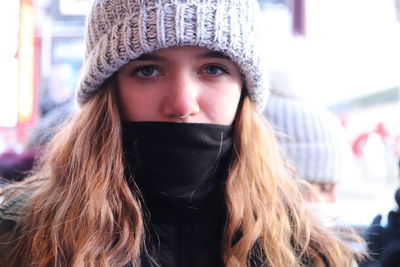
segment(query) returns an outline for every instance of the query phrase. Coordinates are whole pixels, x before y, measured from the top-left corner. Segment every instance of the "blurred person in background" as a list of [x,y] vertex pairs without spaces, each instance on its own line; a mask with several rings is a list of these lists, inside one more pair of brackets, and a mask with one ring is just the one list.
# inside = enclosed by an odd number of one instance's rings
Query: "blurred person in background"
[[60,104],[54,105],[49,109],[44,112],[42,111],[43,116],[39,120],[32,131],[30,132],[29,137],[27,143],[27,148],[41,148],[45,147],[56,133],[64,122],[77,111],[78,107],[74,99],[70,99],[70,100]]
[[35,162],[39,156],[39,152],[33,149],[29,149],[20,153],[10,150],[7,150],[0,154],[0,186],[12,181],[20,181],[29,174],[33,167]]
[[351,167],[352,158],[351,145],[347,139],[345,130],[340,121],[335,115],[325,108],[309,101],[303,99],[292,92],[273,88],[266,107],[264,113],[268,121],[272,124],[276,131],[279,144],[283,152],[287,156],[290,165],[294,168],[296,178],[309,182],[312,186],[314,194],[308,194],[308,200],[312,202],[327,203],[332,203],[336,202],[336,187],[339,182],[352,174]]
[[[336,205],[337,197],[337,185],[355,175],[355,164],[350,143],[347,137],[346,131],[339,118],[325,107],[307,99],[301,95],[302,92],[294,81],[289,70],[280,68],[271,70],[271,92],[266,106],[262,113],[273,127],[282,153],[287,160],[287,169],[293,173],[293,178],[300,182],[302,191],[307,201],[308,206],[322,223],[336,229],[336,231],[342,233],[343,240],[356,249],[364,250],[358,238],[354,237],[355,229],[338,220],[343,211]],[[357,265],[356,258],[352,264]]]
[[372,130],[366,131],[358,135],[358,136],[354,141],[352,147],[355,154],[362,165],[364,172],[363,176],[367,179],[381,183],[397,183],[398,177],[399,176],[398,163],[399,156],[398,143],[396,135],[391,134],[383,122],[377,122],[375,126],[372,127]]
[[52,110],[47,110],[43,117],[39,119],[35,126],[29,134],[27,142],[24,146],[22,153],[18,153],[12,150],[6,151],[0,154],[0,184],[4,185],[10,182],[16,181],[20,181],[30,174],[35,165],[35,164],[42,154],[46,145],[54,135],[59,127],[76,108],[75,107],[74,101],[70,101],[58,106],[53,106]]
[[256,22],[258,7],[256,0],[185,1],[179,0],[97,0],[87,20],[85,64],[77,94],[80,110],[52,140],[46,150],[41,166],[33,176],[20,183],[7,186],[0,194],[4,200],[0,208],[0,255],[4,266],[198,266],[297,266],[350,266],[355,253],[333,233],[318,222],[308,211],[296,182],[286,170],[273,133],[261,112],[268,95],[260,62]]

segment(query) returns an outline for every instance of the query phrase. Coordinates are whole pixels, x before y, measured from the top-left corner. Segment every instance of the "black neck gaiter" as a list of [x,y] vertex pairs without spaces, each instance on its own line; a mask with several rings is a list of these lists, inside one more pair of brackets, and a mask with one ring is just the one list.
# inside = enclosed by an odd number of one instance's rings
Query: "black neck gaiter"
[[[197,213],[217,201],[221,192],[221,184],[225,181],[232,156],[233,136],[233,127],[213,124],[153,122],[123,122],[123,143],[127,168],[127,177],[133,177],[134,181],[143,195],[144,201],[152,216],[164,215],[175,216],[185,216]],[[129,185],[134,186],[131,180]]]

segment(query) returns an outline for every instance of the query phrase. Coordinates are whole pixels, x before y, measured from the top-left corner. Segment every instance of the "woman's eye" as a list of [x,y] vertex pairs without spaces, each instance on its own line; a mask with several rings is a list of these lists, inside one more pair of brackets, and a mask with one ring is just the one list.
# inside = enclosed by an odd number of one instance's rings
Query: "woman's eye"
[[205,67],[204,72],[207,74],[216,76],[226,73],[228,73],[226,69],[220,66],[215,65],[212,65]]
[[159,72],[155,67],[151,66],[143,66],[136,69],[135,68],[134,74],[137,75],[144,77],[151,77],[155,76],[159,74]]

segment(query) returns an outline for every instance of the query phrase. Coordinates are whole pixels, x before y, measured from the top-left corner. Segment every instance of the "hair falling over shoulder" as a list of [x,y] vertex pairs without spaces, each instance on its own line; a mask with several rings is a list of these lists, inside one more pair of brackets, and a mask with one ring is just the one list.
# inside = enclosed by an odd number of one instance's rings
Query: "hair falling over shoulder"
[[[329,262],[329,266],[341,267],[350,266],[352,261],[357,255],[335,234],[319,224],[307,210],[299,186],[288,170],[283,160],[274,135],[274,131],[252,104],[248,98],[244,98],[241,110],[237,118],[235,128],[235,146],[236,158],[231,167],[225,190],[225,200],[228,211],[228,219],[223,242],[223,255],[226,266],[253,266],[252,263],[266,263],[260,266],[278,267],[289,266],[305,266],[306,262],[313,262],[318,266],[322,256]],[[355,235],[355,240],[359,240]]]
[[[129,262],[140,267],[140,254],[144,252],[145,228],[139,193],[131,192],[124,176],[124,163],[121,139],[120,115],[112,79],[75,115],[53,139],[48,148],[47,157],[32,177],[16,185],[12,185],[2,192],[4,197],[23,189],[33,192],[27,204],[26,216],[21,219],[22,227],[13,252],[7,260],[7,266],[71,267],[106,267],[123,266]],[[349,266],[353,255],[346,245],[314,220],[306,210],[302,196],[294,180],[287,174],[272,130],[247,97],[245,97],[236,120],[235,131],[235,142],[236,158],[232,164],[226,184],[225,198],[228,214],[221,253],[226,267],[249,266],[254,262],[262,262],[261,266],[277,267],[302,266],[304,259],[315,259],[322,254],[333,267]]]
[[122,266],[131,261],[136,266],[138,265],[144,231],[141,209],[138,199],[130,190],[125,180],[121,139],[120,118],[115,95],[111,82],[108,82],[53,139],[48,148],[47,156],[36,174],[16,187],[31,187],[33,193],[29,200],[29,208],[22,222],[21,234],[17,241],[11,258],[7,260],[8,266],[32,266],[45,267],[49,266],[60,267],[71,266],[76,267],[89,266]]

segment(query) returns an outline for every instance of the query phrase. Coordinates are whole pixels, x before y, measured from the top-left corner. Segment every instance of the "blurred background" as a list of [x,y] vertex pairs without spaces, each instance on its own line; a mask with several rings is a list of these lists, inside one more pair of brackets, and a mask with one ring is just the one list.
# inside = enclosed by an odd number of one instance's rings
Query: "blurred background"
[[[279,77],[281,83],[291,82],[290,88],[299,95],[326,107],[338,117],[345,128],[354,158],[354,163],[350,173],[339,185],[337,202],[333,207],[338,220],[346,224],[367,225],[377,213],[385,213],[394,207],[393,195],[399,184],[400,127],[400,0],[259,0],[262,11],[262,41],[266,59],[265,64],[272,76]],[[92,0],[5,0],[0,11],[0,27],[3,40],[0,44],[0,77],[2,84],[0,91],[0,154],[8,153],[21,154],[25,151],[33,132],[44,119],[55,110],[74,103],[74,93],[83,59],[85,14],[89,11]]]

